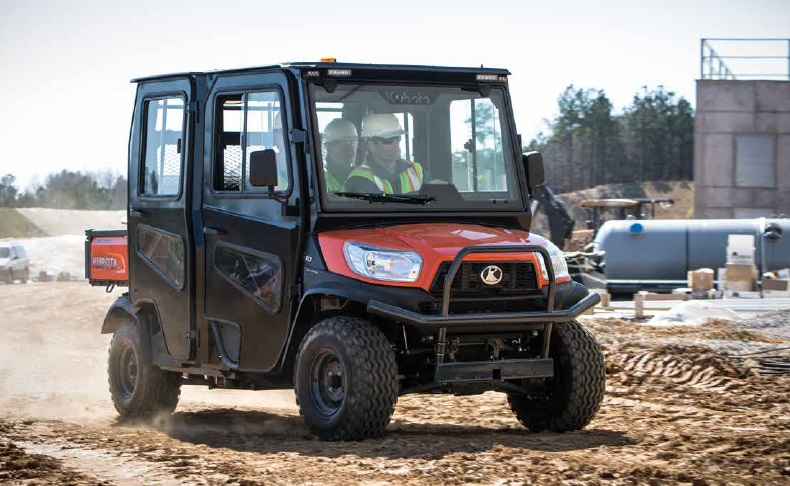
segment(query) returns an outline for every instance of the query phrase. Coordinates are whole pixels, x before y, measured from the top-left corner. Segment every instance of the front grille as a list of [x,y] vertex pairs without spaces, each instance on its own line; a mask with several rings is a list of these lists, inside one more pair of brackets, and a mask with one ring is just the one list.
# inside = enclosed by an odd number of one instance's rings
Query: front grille
[[[527,297],[515,299],[471,299],[450,301],[449,313],[452,314],[506,313],[545,311],[545,300],[541,298],[534,298]],[[423,302],[419,303],[419,309],[422,314],[435,315],[441,313],[441,300],[430,302]]]
[[[476,296],[489,295],[503,295],[525,293],[534,293],[539,291],[535,267],[532,262],[474,262],[463,262],[451,284],[451,295],[457,295],[472,294]],[[452,262],[444,262],[440,266],[430,289],[433,296],[441,296],[445,279]],[[498,284],[490,285],[483,281],[481,273],[490,265],[494,265],[502,269],[502,279]]]

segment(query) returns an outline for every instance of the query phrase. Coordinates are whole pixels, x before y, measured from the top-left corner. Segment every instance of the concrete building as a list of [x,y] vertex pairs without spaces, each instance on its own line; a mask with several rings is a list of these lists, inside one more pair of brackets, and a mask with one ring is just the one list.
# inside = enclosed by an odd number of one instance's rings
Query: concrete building
[[[696,218],[748,218],[781,214],[790,215],[790,83],[789,72],[781,81],[745,79],[724,66],[721,55],[711,49],[706,54],[707,40],[703,40],[703,62],[702,79],[697,81],[697,103],[695,119],[695,137],[694,168],[695,190],[694,213]],[[716,73],[725,72],[726,76],[706,75],[706,68],[714,66],[714,62],[718,63]],[[728,79],[704,79],[722,77]]]

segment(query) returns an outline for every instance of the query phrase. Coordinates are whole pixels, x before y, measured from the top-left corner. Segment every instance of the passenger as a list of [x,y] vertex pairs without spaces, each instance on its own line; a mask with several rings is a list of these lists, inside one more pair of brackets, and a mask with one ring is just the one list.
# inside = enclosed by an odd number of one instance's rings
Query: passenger
[[358,145],[358,131],[352,122],[341,118],[337,118],[331,121],[324,129],[323,140],[326,153],[324,171],[327,192],[331,194],[343,190],[343,183],[348,177],[356,161]]
[[361,136],[365,141],[367,154],[365,159],[360,166],[352,170],[345,184],[345,190],[349,192],[400,194],[418,191],[422,185],[423,179],[423,169],[420,164],[403,159],[401,155],[400,142],[404,132],[397,118],[392,114],[368,114],[362,122]]

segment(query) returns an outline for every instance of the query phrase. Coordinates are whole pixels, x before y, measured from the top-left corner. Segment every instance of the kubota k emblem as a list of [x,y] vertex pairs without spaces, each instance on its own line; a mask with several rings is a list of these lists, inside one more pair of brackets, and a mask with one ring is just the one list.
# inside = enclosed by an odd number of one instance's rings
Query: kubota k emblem
[[494,265],[490,265],[483,269],[480,276],[484,283],[489,285],[493,285],[497,284],[501,281],[503,276],[503,272],[501,268]]

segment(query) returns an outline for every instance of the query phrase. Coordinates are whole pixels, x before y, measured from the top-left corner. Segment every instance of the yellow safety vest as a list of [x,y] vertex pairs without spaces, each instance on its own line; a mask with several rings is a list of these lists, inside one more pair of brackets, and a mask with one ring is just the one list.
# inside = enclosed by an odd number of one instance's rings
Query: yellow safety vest
[[[423,170],[421,164],[414,162],[410,162],[408,167],[400,172],[399,176],[402,190],[403,193],[415,192],[421,188],[423,179]],[[390,182],[377,176],[369,166],[364,165],[354,169],[349,175],[349,179],[356,176],[365,178],[376,184],[376,185],[384,194],[393,194],[394,191]]]
[[326,169],[324,172],[327,192],[331,194],[343,191],[343,184]]

